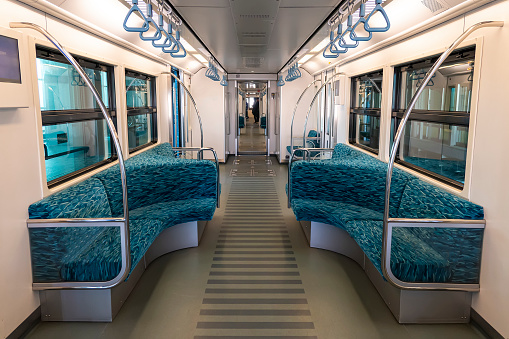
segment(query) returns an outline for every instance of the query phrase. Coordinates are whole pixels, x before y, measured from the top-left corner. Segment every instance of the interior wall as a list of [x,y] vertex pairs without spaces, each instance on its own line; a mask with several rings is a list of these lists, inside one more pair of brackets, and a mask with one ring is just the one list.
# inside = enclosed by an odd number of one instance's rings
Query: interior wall
[[[2,217],[0,221],[0,298],[0,337],[5,338],[29,316],[39,305],[38,293],[32,291],[32,283],[27,226],[28,206],[56,189],[48,190],[44,170],[44,158],[35,62],[35,43],[49,45],[47,41],[37,32],[25,29],[19,29],[27,42],[20,45],[20,58],[27,58],[30,65],[30,81],[34,83],[30,87],[32,99],[28,108],[18,109],[0,109],[0,143],[5,146],[0,151],[2,162],[0,169],[0,210]],[[155,76],[168,70],[165,65],[155,62],[98,38],[37,11],[13,1],[0,0],[0,27],[7,29],[11,21],[24,21],[34,23],[46,28],[58,41],[72,53],[114,65],[116,72],[122,72],[124,68],[136,70]],[[157,81],[159,140],[167,142],[169,135],[167,120],[168,104],[164,101],[167,87]],[[121,81],[123,75],[115,74],[117,86],[117,98],[125,94],[125,84]],[[118,125],[122,145],[127,145],[126,139],[127,134],[123,128],[126,119],[120,118]],[[120,106],[126,101],[117,101],[119,115],[126,110]]]
[[[485,210],[486,227],[483,251],[481,275],[481,291],[474,294],[472,307],[499,332],[505,337],[509,337],[509,310],[506,306],[509,302],[509,290],[506,283],[509,279],[509,267],[506,259],[509,255],[509,229],[506,224],[509,219],[509,211],[506,206],[509,187],[505,174],[509,165],[509,159],[506,155],[506,146],[509,142],[507,131],[509,124],[509,117],[502,107],[506,107],[509,84],[503,80],[507,78],[509,71],[506,66],[505,56],[509,53],[509,47],[499,42],[509,40],[509,28],[507,24],[509,17],[509,2],[501,1],[476,11],[373,54],[339,67],[349,77],[383,68],[384,72],[384,100],[382,104],[382,128],[388,129],[392,104],[392,73],[394,65],[443,52],[466,28],[481,21],[490,20],[506,21],[506,26],[502,28],[483,28],[473,33],[463,44],[477,44],[481,57],[480,62],[476,61],[474,79],[478,86],[478,97],[475,99],[475,90],[472,100],[469,142],[470,166],[467,167],[467,182],[463,191],[446,188],[451,191],[483,206]],[[381,137],[381,150],[379,158],[386,161],[389,153],[389,135],[385,132]],[[347,137],[348,120],[339,130]],[[349,106],[349,84],[347,79],[346,110]],[[440,182],[435,185],[443,186]]]
[[[213,81],[205,76],[206,69],[204,68],[194,74],[191,80],[191,92],[196,102],[202,120],[204,135],[204,147],[212,147],[216,151],[218,158],[223,162],[225,158],[225,144],[224,137],[225,133],[224,114],[224,93],[225,89],[219,82]],[[214,159],[209,152],[205,152],[204,157],[210,159]],[[195,133],[199,133],[199,128],[195,125]],[[190,111],[194,115],[192,107]]]

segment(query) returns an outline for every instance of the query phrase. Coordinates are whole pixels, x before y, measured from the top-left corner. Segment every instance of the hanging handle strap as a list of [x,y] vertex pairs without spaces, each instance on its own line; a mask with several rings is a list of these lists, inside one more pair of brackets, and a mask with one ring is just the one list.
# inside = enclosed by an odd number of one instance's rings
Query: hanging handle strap
[[[390,21],[387,15],[387,14],[381,5],[382,1],[383,0],[376,0],[376,5],[372,12],[369,14],[364,25],[367,32],[387,32],[390,28]],[[373,15],[377,13],[377,11],[381,13],[386,23],[386,27],[372,27],[368,24]]]
[[[124,29],[128,32],[145,32],[149,30],[149,24],[147,21],[147,19],[141,10],[139,9],[138,4],[138,0],[132,0],[132,6],[128,12],[123,23],[123,25]],[[128,27],[127,23],[131,15],[136,12],[140,14],[144,21],[143,25],[140,27]]]
[[364,1],[363,1],[360,6],[359,13],[359,19],[352,28],[352,31],[350,35],[350,39],[353,41],[369,41],[372,37],[372,32],[365,29],[369,34],[367,37],[362,37],[358,36],[355,32],[357,28],[360,24],[366,25],[365,10],[365,5]]

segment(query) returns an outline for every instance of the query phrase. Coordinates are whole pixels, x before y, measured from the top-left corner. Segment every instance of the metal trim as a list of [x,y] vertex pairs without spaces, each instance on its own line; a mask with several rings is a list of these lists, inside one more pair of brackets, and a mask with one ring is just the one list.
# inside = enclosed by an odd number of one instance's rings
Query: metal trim
[[503,27],[504,21],[485,21],[476,24],[470,27],[459,36],[441,56],[440,56],[426,75],[423,81],[412,98],[408,107],[395,135],[394,142],[391,149],[387,172],[385,194],[384,214],[383,223],[383,245],[381,257],[382,272],[385,278],[394,286],[402,289],[433,290],[454,290],[475,291],[479,291],[479,285],[457,284],[425,283],[409,283],[403,282],[396,278],[391,272],[390,263],[392,232],[393,224],[389,215],[390,192],[392,176],[396,154],[405,126],[414,107],[420,95],[429,81],[437,71],[441,65],[460,43],[465,39],[473,32],[480,28],[487,27]]
[[122,265],[119,275],[112,280],[107,282],[69,282],[44,284],[36,283],[32,284],[34,289],[75,289],[82,288],[86,289],[91,288],[110,288],[116,286],[127,278],[131,267],[130,244],[129,219],[126,177],[123,155],[119,139],[115,127],[106,107],[103,102],[100,95],[84,71],[79,64],[67,50],[51,35],[44,29],[36,24],[25,22],[10,22],[10,28],[27,28],[36,30],[47,38],[65,57],[77,71],[91,91],[97,103],[100,107],[114,143],[118,157],[121,177],[124,213],[122,221],[119,223],[121,235]]

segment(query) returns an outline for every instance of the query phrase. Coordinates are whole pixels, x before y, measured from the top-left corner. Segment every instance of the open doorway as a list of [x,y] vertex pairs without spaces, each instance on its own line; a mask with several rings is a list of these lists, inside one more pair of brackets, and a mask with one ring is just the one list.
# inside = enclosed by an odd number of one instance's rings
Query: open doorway
[[238,154],[252,154],[267,154],[267,95],[266,97],[267,82],[257,81],[249,81],[247,82],[239,82],[239,102],[238,113],[239,117],[238,146]]

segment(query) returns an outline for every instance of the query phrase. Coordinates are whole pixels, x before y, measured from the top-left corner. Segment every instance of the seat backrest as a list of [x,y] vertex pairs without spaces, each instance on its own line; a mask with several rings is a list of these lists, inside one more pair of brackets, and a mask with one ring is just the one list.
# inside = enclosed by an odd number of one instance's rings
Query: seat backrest
[[80,183],[74,185],[34,203],[29,206],[29,218],[34,219],[78,218],[107,218],[112,216],[110,205],[108,201],[106,192],[104,187],[100,180],[94,178],[90,178]]
[[167,143],[162,143],[158,145],[137,155],[137,156],[142,157],[155,157],[159,156],[164,157],[168,157],[175,158],[175,152],[174,152],[171,144]]
[[418,218],[441,219],[467,219],[480,220],[484,219],[483,207],[480,206],[446,191],[417,178],[413,178],[412,180],[408,181],[404,190],[402,196],[397,215],[400,218]]

